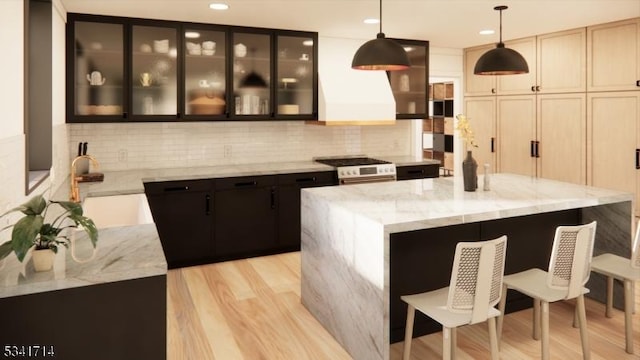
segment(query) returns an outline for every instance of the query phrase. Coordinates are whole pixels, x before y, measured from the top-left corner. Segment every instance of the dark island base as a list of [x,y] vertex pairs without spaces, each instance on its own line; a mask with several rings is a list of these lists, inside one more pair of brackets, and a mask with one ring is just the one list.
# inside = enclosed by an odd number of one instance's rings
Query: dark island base
[[43,345],[48,350],[53,348],[53,356],[22,356],[26,358],[38,358],[73,360],[114,360],[166,359],[166,275],[87,286],[0,299],[0,317],[4,325],[0,328],[1,358],[12,358],[5,351],[7,346],[16,345],[18,350],[23,346]]
[[[390,251],[390,343],[404,341],[407,305],[399,297],[403,295],[418,293],[438,289],[449,285],[456,243],[462,241],[474,241],[492,239],[504,234],[508,235],[505,274],[510,274],[536,267],[546,271],[551,252],[555,229],[559,225],[572,225],[590,222],[594,218],[599,218],[592,208],[569,210],[480,222],[391,234]],[[605,205],[614,212],[619,209],[622,215],[606,225],[600,217],[598,224],[594,254],[598,255],[616,234],[612,229],[630,229],[630,219],[624,216],[626,204]],[[415,320],[413,336],[416,337],[443,330],[441,325],[417,311]],[[510,290],[507,296],[507,313],[532,307],[531,299],[517,292]],[[596,277],[588,285],[592,292],[590,296],[602,300],[602,284],[596,285],[591,283],[603,281]],[[617,254],[625,256],[625,249],[618,249]],[[592,284],[600,289],[595,292]]]

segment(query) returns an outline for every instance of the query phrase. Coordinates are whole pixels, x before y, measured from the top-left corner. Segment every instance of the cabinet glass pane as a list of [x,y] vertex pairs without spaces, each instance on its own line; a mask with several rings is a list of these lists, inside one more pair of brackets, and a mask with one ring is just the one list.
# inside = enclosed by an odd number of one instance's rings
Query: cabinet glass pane
[[311,114],[313,111],[313,64],[315,60],[313,57],[313,38],[285,36],[279,36],[277,39],[277,72],[278,80],[277,91],[277,114],[285,115],[292,114]]
[[225,49],[226,51],[225,33],[218,31],[208,31],[197,29],[186,29],[185,34],[185,111],[186,115],[220,115],[226,112],[225,96],[226,84]]
[[271,55],[270,36],[266,34],[235,33],[233,47],[234,51],[233,58],[233,79],[234,101],[235,105],[234,114],[239,115],[265,115],[270,113],[270,85],[271,81],[270,74],[271,63],[270,61]]
[[124,62],[123,49],[123,26],[119,24],[93,23],[86,22],[75,22],[75,110],[75,115],[121,115],[123,111],[124,88],[123,66]]
[[426,91],[427,87],[426,80],[426,73],[427,69],[426,62],[426,47],[422,46],[408,45],[403,45],[410,59],[410,68],[406,70],[389,72],[392,91],[394,95],[396,103],[396,114],[427,114],[427,100]]
[[132,82],[132,111],[134,115],[177,115],[177,50],[176,46],[177,30],[173,28],[169,28],[145,26],[132,26],[132,70],[131,74]]

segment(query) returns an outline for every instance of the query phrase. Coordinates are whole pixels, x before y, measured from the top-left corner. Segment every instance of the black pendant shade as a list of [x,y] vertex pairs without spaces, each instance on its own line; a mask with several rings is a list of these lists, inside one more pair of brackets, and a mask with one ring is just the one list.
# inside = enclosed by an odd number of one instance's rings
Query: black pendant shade
[[359,47],[354,56],[352,62],[352,68],[360,70],[380,70],[389,71],[404,70],[410,67],[409,59],[407,53],[401,45],[390,39],[385,38],[385,34],[382,31],[382,0],[380,0],[380,30],[375,39],[368,41]]
[[268,86],[266,82],[259,74],[254,71],[251,71],[241,82],[239,86],[241,88],[267,88]]
[[530,72],[527,63],[523,56],[513,49],[506,48],[502,40],[502,10],[509,8],[503,5],[494,7],[494,10],[500,10],[500,40],[495,49],[490,50],[481,56],[476,63],[474,69],[474,74],[479,75],[501,75],[522,74]]

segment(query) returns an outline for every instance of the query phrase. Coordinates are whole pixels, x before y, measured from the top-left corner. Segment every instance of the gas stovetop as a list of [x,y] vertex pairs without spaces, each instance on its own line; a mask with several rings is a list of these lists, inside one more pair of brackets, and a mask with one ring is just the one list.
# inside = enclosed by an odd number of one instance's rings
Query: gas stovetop
[[320,158],[314,160],[316,161],[330,166],[339,167],[351,166],[366,165],[389,164],[391,162],[376,159],[367,157],[347,157],[343,158]]
[[354,156],[350,157],[316,158],[315,161],[327,165],[335,167],[338,173],[339,184],[347,184],[367,182],[392,181],[396,181],[396,169],[395,164],[387,161],[371,158],[364,156]]

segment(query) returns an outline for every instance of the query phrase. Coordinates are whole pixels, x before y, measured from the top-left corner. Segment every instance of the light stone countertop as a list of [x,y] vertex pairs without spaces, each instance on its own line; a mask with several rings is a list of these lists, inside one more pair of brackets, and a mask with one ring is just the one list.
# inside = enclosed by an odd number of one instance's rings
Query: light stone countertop
[[491,191],[482,191],[483,175],[478,176],[479,189],[474,192],[464,192],[462,176],[447,177],[334,187],[321,187],[301,190],[328,203],[333,207],[341,208],[350,213],[357,214],[384,226],[385,232],[392,233],[511,217],[632,200],[632,194],[599,188],[578,185],[539,178],[510,174],[491,174]]
[[[99,238],[95,254],[86,233],[80,231],[71,236],[74,248],[59,247],[59,252],[56,256],[53,270],[46,272],[34,272],[30,252],[21,264],[13,254],[0,261],[0,298],[16,296],[125,280],[161,275],[167,274],[167,265],[154,223],[144,225],[99,229]],[[71,250],[78,260],[74,260]]]
[[[29,253],[22,264],[13,254],[0,261],[0,298],[50,291],[102,283],[166,274],[167,266],[161,244],[154,224],[99,229],[99,239],[95,258],[85,263],[79,263],[74,260],[69,251],[61,247],[52,271],[41,273],[34,272]],[[195,168],[146,169],[106,172],[104,182],[80,183],[81,197],[120,195],[125,194],[144,193],[144,182],[188,180],[243,176],[252,176],[321,171],[331,171],[334,167],[310,161],[226,165]],[[432,160],[417,160],[412,157],[375,157],[402,165],[434,164],[439,162]],[[54,195],[55,200],[68,198],[69,180]],[[81,232],[77,243],[87,243],[86,234]]]

